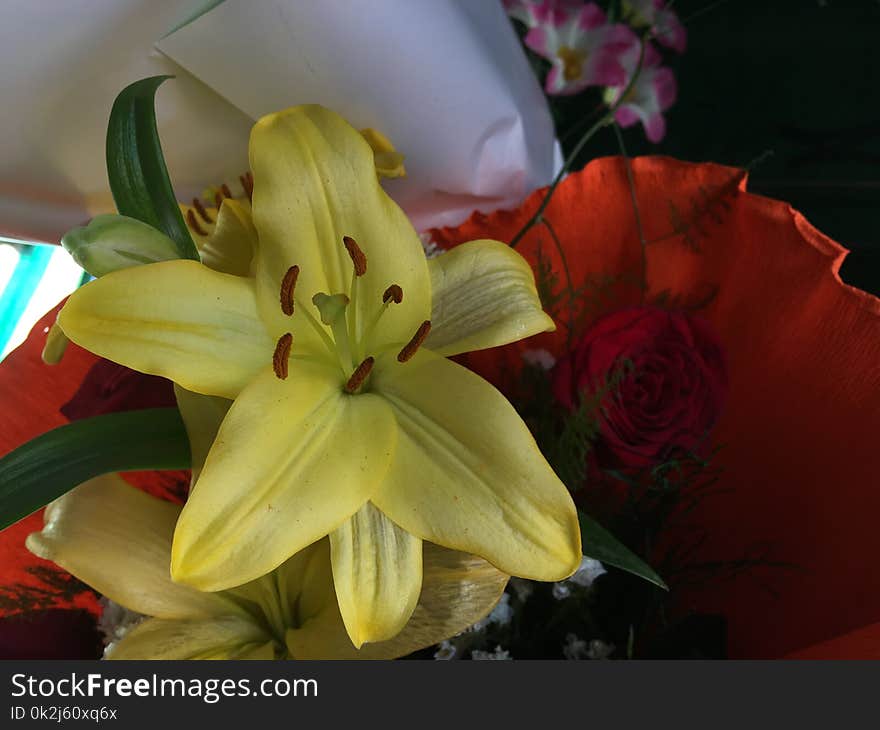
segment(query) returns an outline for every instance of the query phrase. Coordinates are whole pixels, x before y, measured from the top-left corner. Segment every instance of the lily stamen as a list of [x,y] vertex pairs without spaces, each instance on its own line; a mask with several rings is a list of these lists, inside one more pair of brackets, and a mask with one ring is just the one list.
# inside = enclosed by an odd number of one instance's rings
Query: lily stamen
[[365,275],[367,268],[367,258],[354,239],[348,236],[343,236],[343,243],[353,263],[356,277]]
[[350,315],[348,323],[348,336],[354,347],[355,362],[365,354],[360,348],[361,340],[359,329],[360,324],[358,320],[358,279],[366,273],[367,265],[367,258],[357,243],[352,237],[344,236],[343,243],[353,263],[353,273],[350,288],[351,302]]
[[230,189],[226,183],[221,183],[221,191],[224,197],[232,200],[233,196]]
[[191,208],[187,210],[186,219],[189,226],[197,235],[204,236],[208,235],[200,226],[193,210]]
[[204,206],[199,198],[193,198],[192,205],[196,210],[204,222],[211,225],[214,221],[208,214]]
[[282,280],[280,292],[280,300],[282,312],[289,317],[294,313],[295,303],[294,297],[296,284],[300,270],[298,265],[293,265],[287,271]]
[[293,338],[291,333],[286,333],[279,338],[273,354],[273,370],[276,376],[282,380],[286,379],[288,375],[288,365]]
[[385,291],[382,296],[383,305],[393,301],[396,304],[400,304],[403,299],[403,290],[398,284],[391,284]]
[[253,174],[249,171],[244,174],[239,176],[239,181],[249,201],[252,201],[253,193]]
[[363,341],[368,342],[371,338],[382,317],[391,304],[400,304],[403,299],[403,288],[396,284],[391,284],[385,291],[382,296],[383,306],[379,308],[364,333]]
[[430,320],[426,320],[421,324],[412,338],[401,350],[397,356],[398,362],[404,363],[413,357],[430,332],[431,326]]
[[349,379],[344,388],[347,393],[351,394],[355,394],[363,384],[369,375],[373,367],[374,361],[374,357],[368,357],[360,363]]

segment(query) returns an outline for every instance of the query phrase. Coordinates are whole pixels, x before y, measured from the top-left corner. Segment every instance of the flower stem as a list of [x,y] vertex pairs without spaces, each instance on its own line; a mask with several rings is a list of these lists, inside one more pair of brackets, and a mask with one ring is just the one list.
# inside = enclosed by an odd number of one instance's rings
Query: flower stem
[[611,125],[616,137],[626,171],[629,189],[633,205],[634,216],[640,242],[642,278],[641,285],[641,297],[643,302],[647,287],[647,262],[646,247],[647,243],[644,230],[637,198],[633,172],[629,156],[627,152],[622,134],[618,125],[615,123]]
[[566,158],[561,169],[554,178],[536,212],[514,237],[509,244],[511,248],[515,248],[527,232],[542,220],[542,216],[548,205],[557,187],[588,141],[602,128],[613,121],[614,115],[634,87],[640,73],[644,60],[646,45],[645,37],[641,37],[640,42],[640,56],[632,77],[626,87],[614,103],[609,106],[608,111],[587,130]]
[[[295,304],[303,314],[316,333],[317,333],[325,346],[332,361],[338,361],[338,352],[334,342],[328,334],[324,327],[308,310],[304,303],[298,297]],[[345,369],[344,363],[340,361],[339,363],[344,373]]]
[[574,286],[564,248],[549,220],[542,218],[540,222],[545,226],[549,233],[559,254],[566,280],[567,291],[569,299],[567,304],[568,314],[568,320],[566,323],[566,351],[570,352],[572,349],[575,313],[573,300],[575,292]]

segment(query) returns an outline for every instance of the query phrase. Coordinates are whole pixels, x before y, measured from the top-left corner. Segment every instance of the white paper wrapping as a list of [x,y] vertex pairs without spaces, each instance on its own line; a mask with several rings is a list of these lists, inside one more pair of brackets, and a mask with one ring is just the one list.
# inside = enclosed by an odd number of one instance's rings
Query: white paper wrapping
[[247,137],[252,121],[265,113],[299,103],[320,103],[339,111],[358,127],[372,126],[384,132],[406,156],[407,179],[387,181],[387,188],[419,227],[457,223],[475,209],[487,211],[517,204],[531,189],[548,183],[554,170],[554,135],[544,98],[499,2],[488,0],[228,0],[159,41],[202,3],[165,0],[66,0],[62,2],[7,0],[0,6],[0,141],[0,235],[55,242],[65,230],[112,208],[104,164],[104,139],[107,117],[115,95],[128,83],[151,74],[172,73],[178,78],[161,86],[157,99],[159,127],[168,166],[178,195],[186,200],[214,183],[234,182],[247,166]]

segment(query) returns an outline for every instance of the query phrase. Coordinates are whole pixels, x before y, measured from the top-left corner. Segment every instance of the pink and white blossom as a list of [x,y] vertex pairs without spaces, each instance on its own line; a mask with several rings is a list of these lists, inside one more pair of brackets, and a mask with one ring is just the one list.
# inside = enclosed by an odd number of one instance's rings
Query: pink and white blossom
[[543,19],[525,35],[524,43],[535,52],[552,62],[545,84],[547,94],[564,95],[575,94],[590,86],[615,86],[625,82],[626,73],[620,59],[623,53],[637,41],[627,25],[608,23],[604,12],[593,2],[574,7],[568,0],[556,0],[556,2],[542,3],[540,8],[532,8],[533,16]]
[[524,23],[529,29],[540,25],[549,24],[560,24],[572,13],[576,12],[584,4],[582,0],[502,0],[502,4],[509,16]]
[[668,8],[667,0],[624,0],[623,5],[624,18],[636,29],[650,28],[654,38],[662,45],[683,54],[686,48],[687,36],[685,28],[674,11]]
[[[644,59],[633,87],[629,90],[623,102],[616,110],[615,121],[622,127],[629,127],[640,121],[644,127],[647,138],[654,143],[660,142],[664,137],[666,132],[666,124],[663,113],[674,104],[677,94],[677,85],[673,72],[669,68],[660,66],[660,55],[650,43],[646,45]],[[632,76],[636,72],[641,53],[638,41],[619,58],[626,72],[624,83],[607,87],[604,100],[609,104],[614,104],[624,92]]]

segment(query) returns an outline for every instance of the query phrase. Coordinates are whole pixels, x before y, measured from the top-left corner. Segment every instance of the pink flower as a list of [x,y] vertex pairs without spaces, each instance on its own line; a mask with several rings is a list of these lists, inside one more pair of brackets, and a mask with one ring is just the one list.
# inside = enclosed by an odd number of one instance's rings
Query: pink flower
[[624,83],[625,71],[620,59],[622,54],[634,44],[635,36],[626,25],[607,23],[604,12],[593,2],[576,7],[566,0],[557,0],[532,8],[532,16],[538,20],[525,37],[524,43],[535,52],[551,61],[553,65],[546,79],[545,89],[548,94],[575,94],[590,86],[612,86]]
[[[666,123],[662,113],[671,107],[675,101],[677,93],[677,84],[672,71],[668,68],[660,66],[660,55],[649,43],[645,49],[644,59],[635,82],[621,105],[616,111],[615,119],[621,127],[629,127],[641,121],[648,139],[655,144],[664,138],[666,131]],[[609,104],[615,104],[625,89],[637,68],[640,54],[640,44],[636,43],[620,56],[620,62],[625,70],[626,75],[624,83],[611,85],[605,90],[605,101]]]
[[667,8],[668,3],[664,0],[624,0],[623,5],[624,18],[634,27],[639,29],[650,28],[654,36],[659,43],[680,53],[685,52],[687,39],[686,30],[673,10]]
[[568,16],[583,7],[583,0],[502,0],[502,4],[509,16],[524,23],[529,29],[537,26],[546,24],[557,25],[564,23]]

